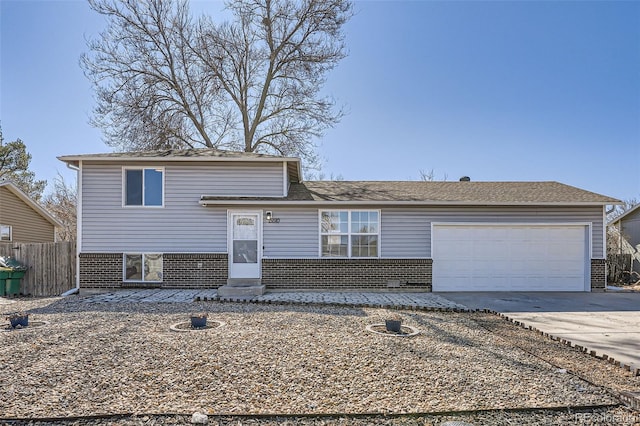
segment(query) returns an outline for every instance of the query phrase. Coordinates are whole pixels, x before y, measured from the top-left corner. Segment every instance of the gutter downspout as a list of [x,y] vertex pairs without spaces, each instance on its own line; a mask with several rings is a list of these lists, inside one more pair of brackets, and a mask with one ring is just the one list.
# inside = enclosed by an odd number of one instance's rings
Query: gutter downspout
[[[81,223],[81,182],[80,167],[76,167],[67,162],[67,168],[76,171],[77,175],[76,181],[77,183],[77,199],[78,204],[76,208],[77,210],[77,224],[76,247],[76,278],[75,276],[76,285],[75,287],[65,292],[64,292],[59,296],[63,297],[67,297],[71,295],[78,294],[80,290],[79,271],[80,264],[79,266],[80,241],[81,233],[80,229]],[[78,163],[81,165],[81,162]]]

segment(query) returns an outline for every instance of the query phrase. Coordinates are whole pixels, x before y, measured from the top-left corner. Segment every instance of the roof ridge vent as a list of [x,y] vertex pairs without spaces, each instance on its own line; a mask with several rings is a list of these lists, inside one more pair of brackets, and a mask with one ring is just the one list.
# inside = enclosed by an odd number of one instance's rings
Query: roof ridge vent
[[468,176],[463,176],[458,180],[461,182],[467,182],[471,181],[470,177]]

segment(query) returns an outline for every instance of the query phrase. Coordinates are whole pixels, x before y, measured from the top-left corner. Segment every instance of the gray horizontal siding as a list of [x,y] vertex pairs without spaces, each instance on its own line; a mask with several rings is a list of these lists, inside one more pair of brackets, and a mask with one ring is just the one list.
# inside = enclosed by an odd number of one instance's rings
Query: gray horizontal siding
[[430,256],[430,223],[427,218],[423,209],[398,210],[394,209],[383,209],[381,212],[381,256],[387,258],[426,258]]
[[622,234],[631,245],[635,247],[636,245],[640,244],[640,208],[634,212],[630,214],[622,219]]
[[[547,223],[588,222],[592,223],[592,258],[602,258],[603,237],[602,230],[602,209],[598,207],[550,207],[546,208],[508,207],[460,207],[438,208],[385,208],[381,210],[381,256],[385,258],[431,258],[431,223],[436,222],[504,223]],[[273,207],[264,210],[273,210],[275,217],[280,218],[280,223],[264,224],[264,257],[294,258],[317,257],[319,244],[318,229],[318,208],[285,209]]]
[[186,166],[175,166],[167,167],[167,192],[177,201],[181,193],[188,187],[190,196],[197,193],[198,199],[202,195],[220,196],[271,197],[283,197],[283,164],[277,163],[234,163],[230,164],[218,163],[211,165],[198,165],[190,164]]
[[[318,208],[312,208],[286,209],[273,207],[273,216],[280,219],[280,223],[265,223],[263,232],[264,238],[264,256],[276,258],[317,258],[319,251],[319,239]],[[430,225],[425,219],[424,211],[417,210],[411,211],[391,211],[383,210],[381,218],[381,250],[382,257],[406,258],[411,257],[428,257]]]
[[276,258],[318,258],[319,248],[318,209],[293,209],[274,208],[265,210],[273,210],[273,217],[280,219],[280,223],[265,223],[263,229],[264,243],[263,241],[264,249],[263,253],[265,257]]
[[[122,207],[122,170],[120,166],[97,165],[83,166],[82,187],[82,252],[89,252],[156,251],[161,252],[226,252],[226,208],[205,208],[198,204],[201,194],[211,194],[214,186],[208,181],[212,178],[205,173],[201,176],[192,174],[192,169],[186,170],[179,167],[169,166],[165,167],[165,206],[161,208]],[[239,180],[241,175],[247,171],[242,167],[238,167]],[[229,190],[222,186],[220,190]]]
[[603,258],[603,224],[601,207],[540,207],[536,208],[518,207],[450,207],[446,208],[386,209],[382,210],[382,252],[385,257],[424,257],[425,249],[419,245],[421,241],[426,243],[426,256],[431,258],[431,223],[436,222],[501,223],[535,223],[546,224],[574,222],[587,222],[592,223],[592,258]]

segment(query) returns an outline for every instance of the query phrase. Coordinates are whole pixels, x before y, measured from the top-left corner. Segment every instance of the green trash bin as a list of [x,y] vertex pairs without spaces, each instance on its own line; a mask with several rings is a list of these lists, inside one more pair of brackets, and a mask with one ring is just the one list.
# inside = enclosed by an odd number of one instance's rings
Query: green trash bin
[[6,296],[5,295],[6,280],[10,277],[10,276],[12,269],[8,268],[0,267],[0,297]]
[[13,257],[0,257],[0,267],[8,276],[5,280],[0,279],[0,287],[3,287],[4,293],[7,296],[16,296],[20,294],[21,281],[27,271],[28,267],[22,264]]
[[9,277],[6,281],[5,292],[7,296],[16,296],[20,294],[20,290],[21,280],[25,275],[25,271],[19,270],[12,270]]

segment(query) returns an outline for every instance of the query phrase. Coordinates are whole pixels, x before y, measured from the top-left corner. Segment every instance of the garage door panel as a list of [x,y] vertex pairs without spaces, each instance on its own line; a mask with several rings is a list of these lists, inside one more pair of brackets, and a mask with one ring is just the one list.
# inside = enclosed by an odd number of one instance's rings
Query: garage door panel
[[521,244],[510,244],[509,249],[509,259],[525,258],[529,257],[533,250],[530,244],[523,243]]
[[503,243],[499,242],[492,242],[492,244],[486,244],[474,243],[474,249],[473,251],[474,259],[481,259],[485,260],[494,259],[504,259],[509,253],[508,248]]
[[446,252],[457,251],[458,255],[462,257],[468,257],[472,256],[474,248],[472,244],[466,244],[462,242],[448,240],[442,241],[442,250]]
[[507,279],[505,278],[497,277],[493,279],[485,277],[478,277],[480,278],[476,278],[472,284],[483,286],[491,286],[495,285],[499,286],[502,285],[506,285],[507,281]]
[[504,266],[499,264],[493,267],[487,262],[473,262],[473,270],[471,271],[471,275],[478,278],[486,277],[497,277],[501,275],[506,275]]
[[434,225],[432,246],[433,254],[433,291],[584,291],[587,260],[587,233],[584,225]]
[[459,228],[455,229],[449,229],[445,231],[445,232],[447,236],[446,240],[449,241],[454,241],[461,242],[465,241],[469,239],[469,235],[465,232],[464,228]]

